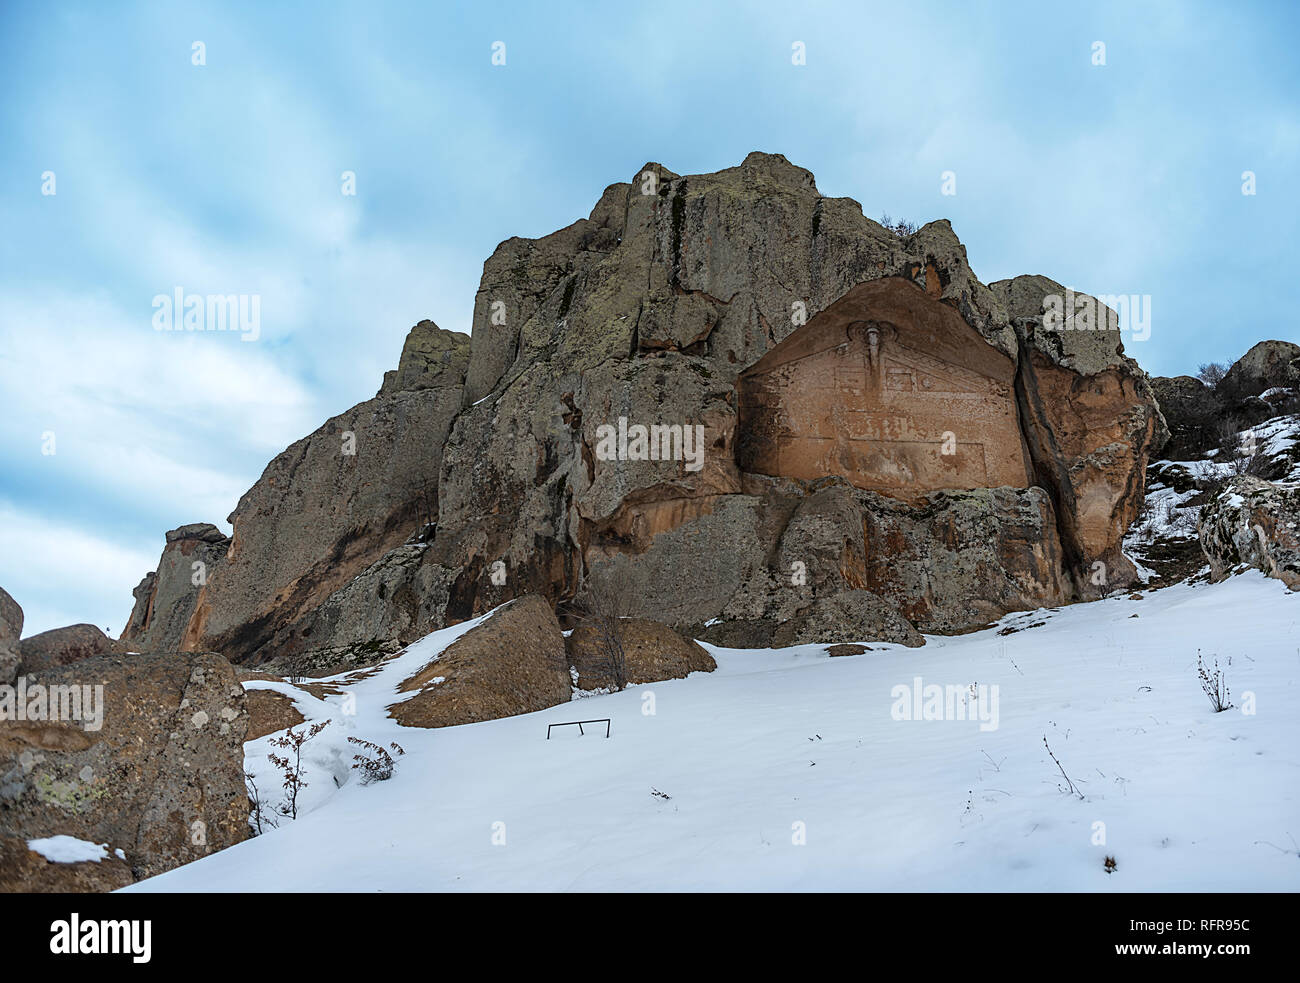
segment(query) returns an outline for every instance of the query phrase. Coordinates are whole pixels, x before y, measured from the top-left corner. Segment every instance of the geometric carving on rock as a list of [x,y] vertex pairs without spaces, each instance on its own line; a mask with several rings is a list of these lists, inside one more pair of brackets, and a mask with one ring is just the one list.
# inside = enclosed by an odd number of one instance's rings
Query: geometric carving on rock
[[1030,485],[1030,475],[1014,392],[1015,363],[989,344],[952,307],[935,300],[908,279],[885,278],[858,285],[764,355],[739,377],[738,463],[743,471],[803,479],[839,475],[857,487],[904,499],[916,499],[933,490]]

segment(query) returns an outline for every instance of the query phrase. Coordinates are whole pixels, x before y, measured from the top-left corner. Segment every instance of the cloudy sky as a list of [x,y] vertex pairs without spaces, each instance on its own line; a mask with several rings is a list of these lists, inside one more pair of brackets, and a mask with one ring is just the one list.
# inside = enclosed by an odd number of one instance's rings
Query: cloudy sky
[[[1076,14],[1042,3],[608,3],[5,3],[0,18],[0,582],[26,609],[26,634],[85,620],[119,633],[131,608],[131,589],[156,563],[165,530],[193,520],[220,524],[273,455],[335,413],[373,395],[416,320],[467,332],[482,262],[505,237],[543,235],[587,214],[603,189],[653,159],[682,174],[731,167],[754,149],[778,152],[814,172],[822,193],[855,197],[870,217],[950,218],[982,280],[1039,272],[1090,293],[1150,295],[1151,337],[1128,348],[1152,374],[1188,374],[1205,360],[1232,359],[1261,338],[1300,339],[1288,289],[1299,249],[1300,4],[1092,3]],[[261,334],[156,332],[153,299],[180,287],[187,293],[258,295]],[[1243,171],[1255,172],[1257,195],[1242,195]],[[356,196],[342,194],[342,172],[355,172]],[[942,172],[956,174],[956,195],[942,195]],[[493,43],[504,42],[505,65],[493,65]],[[795,42],[803,42],[807,64],[792,64]],[[1096,41],[1105,43],[1105,65],[1093,65]]]

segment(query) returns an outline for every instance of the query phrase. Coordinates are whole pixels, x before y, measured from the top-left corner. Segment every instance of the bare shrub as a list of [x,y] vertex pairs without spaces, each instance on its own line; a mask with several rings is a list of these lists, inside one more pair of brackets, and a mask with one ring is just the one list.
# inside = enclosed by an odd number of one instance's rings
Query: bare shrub
[[285,751],[284,755],[268,754],[268,760],[282,773],[286,799],[277,807],[280,814],[293,819],[297,817],[296,807],[299,791],[309,786],[304,777],[306,773],[301,761],[302,747],[317,736],[330,723],[329,719],[311,725],[306,731],[297,731],[292,727],[279,737],[270,740],[269,745]]
[[906,238],[915,234],[918,230],[918,226],[914,223],[901,219],[894,221],[887,213],[883,213],[879,223],[900,238]]
[[[351,767],[360,771],[362,786],[367,785],[375,781],[386,781],[392,777],[397,762],[384,747],[360,738],[349,736],[347,741],[360,747],[362,752],[354,755],[354,763]],[[400,757],[405,754],[404,749],[394,741],[388,747]]]
[[1216,660],[1214,662],[1212,670],[1205,665],[1198,649],[1197,669],[1202,688],[1216,713],[1233,708],[1229,688]]
[[1223,380],[1230,368],[1230,364],[1225,362],[1210,362],[1200,364],[1197,374],[1197,378],[1208,386],[1215,387]]

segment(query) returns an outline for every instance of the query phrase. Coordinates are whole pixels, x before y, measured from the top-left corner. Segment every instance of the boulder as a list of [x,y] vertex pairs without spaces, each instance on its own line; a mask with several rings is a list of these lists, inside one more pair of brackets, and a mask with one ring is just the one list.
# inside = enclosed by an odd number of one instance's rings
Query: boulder
[[10,684],[16,678],[19,665],[18,647],[21,636],[24,617],[22,609],[17,603],[4,589],[0,587],[0,685]]
[[[243,690],[227,660],[211,653],[171,653],[151,655],[101,655],[23,677],[15,701],[0,706],[5,718],[0,725],[0,829],[21,841],[64,834],[122,851],[135,879],[152,876],[247,838],[248,801],[243,776],[243,743],[248,720]],[[98,869],[110,882],[116,877]],[[22,864],[32,864],[18,851]]]
[[819,598],[794,618],[781,624],[773,634],[773,645],[780,647],[809,643],[840,644],[869,641],[893,642],[912,647],[924,646],[924,640],[909,621],[903,618],[896,608],[874,593],[864,590],[850,590]]
[[174,651],[181,648],[189,622],[194,612],[201,589],[226,557],[231,540],[215,526],[205,522],[187,525],[168,531],[157,570],[146,575],[134,592],[136,602],[126,627],[120,635],[120,642],[130,651],[147,652]]
[[414,692],[413,696],[389,707],[389,715],[403,726],[433,728],[490,720],[540,710],[570,700],[571,682],[565,651],[565,640],[550,605],[543,598],[532,595],[510,601],[449,645],[440,655],[397,687],[399,692]]
[[88,624],[79,624],[50,630],[25,639],[18,645],[23,673],[31,673],[59,667],[116,651],[115,643],[96,626]]
[[1231,366],[1219,386],[1224,392],[1237,399],[1256,396],[1272,388],[1292,388],[1300,386],[1300,345],[1280,340],[1266,340],[1256,344]]
[[[621,622],[626,681],[630,684],[641,684],[685,677],[692,672],[710,672],[716,669],[716,662],[703,647],[660,623],[643,618],[629,618]],[[575,686],[584,690],[605,689],[615,685],[613,674],[598,631],[595,626],[583,622],[570,632],[565,643],[569,666],[577,673]]]
[[1275,484],[1246,474],[1233,479],[1202,512],[1198,528],[1201,547],[1210,565],[1212,581],[1222,580],[1241,566],[1257,569],[1295,589],[1300,589],[1300,486]]

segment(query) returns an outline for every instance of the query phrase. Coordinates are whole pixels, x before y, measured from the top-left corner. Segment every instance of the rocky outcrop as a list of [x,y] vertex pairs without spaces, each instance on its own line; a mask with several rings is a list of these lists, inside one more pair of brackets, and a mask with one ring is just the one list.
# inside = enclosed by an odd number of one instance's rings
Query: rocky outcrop
[[1162,451],[1163,456],[1171,460],[1182,460],[1197,457],[1211,448],[1216,437],[1215,430],[1224,412],[1224,404],[1221,396],[1199,379],[1188,376],[1151,378],[1151,385],[1168,425],[1170,437]]
[[103,655],[24,677],[17,699],[24,708],[8,705],[0,726],[0,835],[26,840],[64,834],[122,851],[133,877],[139,879],[176,867],[247,838],[248,801],[243,776],[243,743],[247,722],[244,693],[229,662],[216,655],[200,653],[172,653],[156,655]]
[[[1122,532],[1141,500],[1145,459],[1165,434],[1146,376],[1123,353],[1116,336],[1055,341],[1032,331],[1051,281],[1032,278],[1007,283],[1006,299],[1019,307],[1016,325],[995,293],[977,282],[947,222],[932,223],[905,240],[862,216],[855,202],[821,197],[808,173],[779,157],[756,154],[728,172],[681,178],[652,163],[630,185],[609,188],[591,218],[543,240],[506,242],[485,268],[479,311],[498,293],[523,321],[492,326],[476,322],[466,399],[482,400],[459,417],[445,453],[436,561],[443,569],[465,571],[451,592],[450,615],[468,617],[489,600],[488,569],[497,561],[509,571],[511,588],[570,598],[588,565],[622,553],[643,567],[679,527],[687,540],[717,545],[730,561],[738,554],[714,535],[723,526],[760,552],[779,536],[780,511],[746,518],[746,470],[803,479],[826,473],[913,501],[936,488],[1040,484],[1051,498],[1043,515],[1057,528],[1040,542],[1057,567],[1025,582],[1030,606],[1120,587],[1134,572],[1118,551]],[[621,421],[702,426],[705,454],[694,470],[662,455],[612,460],[599,453],[601,430]],[[782,388],[807,392],[800,377],[747,389],[748,381],[793,366],[827,387],[823,402],[782,401]],[[728,583],[738,585],[750,560],[732,564],[719,580],[697,581],[701,615]],[[669,589],[652,614],[674,625],[699,623],[672,604],[681,591]],[[882,408],[871,387],[909,400],[901,414]],[[784,447],[771,436],[802,438],[787,466]],[[843,401],[845,388],[864,393],[861,411]],[[806,361],[824,355],[828,365],[806,371]],[[961,625],[964,615],[954,609],[943,622]],[[947,461],[943,443],[954,443],[960,452]],[[924,341],[909,351],[903,342],[913,334]],[[880,363],[872,363],[873,324]],[[829,348],[839,330],[845,350]],[[502,503],[485,516],[480,502]],[[521,283],[535,291],[521,302]]]
[[[710,672],[716,669],[716,662],[703,647],[660,623],[646,619],[631,618],[621,621],[621,639],[624,655],[624,677],[629,684],[641,684],[685,677],[692,672]],[[599,631],[592,624],[581,624],[570,632],[565,641],[568,664],[577,673],[574,685],[583,690],[607,689],[616,685],[615,675]]]
[[22,640],[18,649],[21,662],[21,671],[25,674],[56,668],[116,651],[115,643],[93,624],[79,624],[50,630]]
[[1271,340],[1256,344],[1230,368],[1216,385],[1208,385],[1199,379],[1186,376],[1151,379],[1152,385],[1170,429],[1171,439],[1163,451],[1165,457],[1176,460],[1198,458],[1234,440],[1236,435],[1280,414],[1300,412],[1300,347],[1290,342]]
[[1257,569],[1295,589],[1300,589],[1300,488],[1271,482],[1245,475],[1233,479],[1202,513],[1198,527],[1200,545],[1211,567],[1211,580],[1220,581],[1242,566]]
[[1146,464],[1168,439],[1168,430],[1148,379],[1135,361],[1125,356],[1116,313],[1095,298],[1073,292],[1044,276],[1024,276],[991,284],[993,291],[1005,304],[1020,343],[1017,389],[1023,431],[1033,465],[1034,483],[1046,489],[1053,499],[1066,572],[1078,597],[1093,597],[1135,581],[1135,570],[1121,550],[1124,533],[1136,517],[1144,500]]
[[1300,346],[1290,342],[1275,340],[1258,342],[1230,367],[1220,384],[1221,388],[1236,398],[1253,397],[1273,388],[1294,388],[1300,385]]
[[[1142,500],[1145,460],[1166,434],[1147,376],[1126,355],[1103,307],[1104,330],[1062,329],[1045,321],[1048,297],[1065,289],[1041,276],[982,285],[946,220],[903,236],[866,218],[854,200],[822,196],[811,174],[778,155],[757,153],[718,173],[680,176],[653,162],[605,191],[588,217],[543,238],[504,241],[484,265],[469,342],[426,321],[415,327],[378,397],[342,415],[277,458],[232,515],[233,542],[198,597],[181,645],[217,649],[237,661],[304,660],[319,671],[371,662],[435,628],[484,613],[512,598],[538,593],[564,614],[595,567],[613,563],[648,589],[645,615],[668,624],[770,643],[777,626],[846,591],[870,591],[919,631],[964,631],[1014,609],[1085,598],[1125,585],[1135,572],[1119,550],[1122,533]],[[810,561],[795,556],[828,479],[846,486]],[[789,562],[827,568],[813,590],[790,590]],[[348,433],[355,437],[355,459],[339,452]]]
[[494,719],[539,710],[570,700],[571,683],[565,651],[565,640],[549,603],[539,596],[526,596],[508,603],[446,647],[436,659],[398,686],[399,692],[414,692],[414,696],[390,706],[388,714],[403,726],[434,728]]
[[437,375],[446,385],[384,393],[334,418],[273,460],[257,483],[241,499],[230,519],[234,533],[225,557],[201,588],[182,643],[184,648],[217,650],[242,663],[295,654],[320,647],[302,623],[324,601],[386,554],[433,525],[438,516],[438,473],[443,445],[462,396],[453,362]]
[[269,671],[315,676],[330,675],[373,663],[447,623],[444,616],[455,572],[429,562],[427,543],[408,543],[389,551],[328,597],[296,623],[277,633],[265,649],[272,654],[264,666]]
[[4,589],[0,587],[0,685],[11,683],[16,677],[19,664],[18,648],[24,620],[23,611],[17,603]]
[[380,394],[420,389],[450,389],[459,392],[464,383],[470,352],[470,338],[464,334],[443,330],[430,320],[423,320],[413,327],[408,334],[401,353],[397,370],[385,374]]
[[201,590],[224,559],[230,546],[230,538],[208,522],[180,526],[166,533],[164,548],[156,571],[147,574],[134,591],[135,605],[119,640],[129,651],[152,652],[179,650]]

